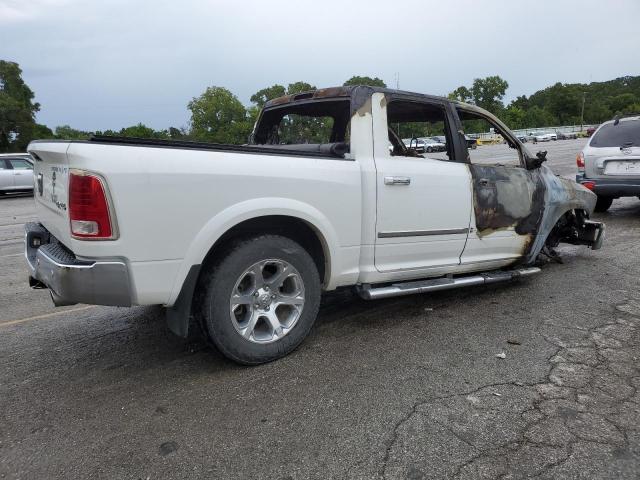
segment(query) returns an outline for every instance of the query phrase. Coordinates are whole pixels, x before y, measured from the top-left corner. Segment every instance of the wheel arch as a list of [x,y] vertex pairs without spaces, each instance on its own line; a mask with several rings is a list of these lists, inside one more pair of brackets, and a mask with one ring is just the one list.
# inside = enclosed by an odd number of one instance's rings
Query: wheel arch
[[193,298],[202,267],[213,261],[229,242],[237,238],[264,233],[276,233],[287,237],[301,244],[311,255],[318,268],[324,289],[332,285],[332,275],[337,269],[335,264],[339,245],[336,233],[325,215],[310,205],[290,199],[257,199],[232,206],[215,216],[203,227],[190,246],[175,281],[171,296],[167,305],[167,321],[170,329],[179,336],[186,337],[188,333]]

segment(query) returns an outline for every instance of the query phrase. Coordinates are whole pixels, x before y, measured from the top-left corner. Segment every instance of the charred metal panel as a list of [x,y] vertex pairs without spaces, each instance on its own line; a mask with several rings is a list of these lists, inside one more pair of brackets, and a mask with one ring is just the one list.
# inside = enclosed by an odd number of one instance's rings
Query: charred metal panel
[[373,88],[366,86],[359,86],[352,89],[351,94],[351,105],[352,115],[359,111],[362,111],[362,107],[368,104],[368,109],[363,109],[371,113],[371,97],[375,91]]
[[315,90],[312,98],[318,98],[339,97],[345,97],[350,95],[352,89],[347,87],[331,87]]
[[513,227],[518,235],[536,234],[543,215],[545,192],[545,184],[538,170],[531,171],[518,167],[498,165],[481,165],[473,164],[469,166],[471,172],[474,195],[474,208],[477,232],[480,237],[487,235],[495,231]]
[[545,195],[543,216],[538,229],[538,234],[535,238],[524,260],[526,263],[533,262],[542,249],[549,234],[563,215],[567,212],[573,210],[581,210],[585,212],[587,217],[593,212],[597,198],[595,194],[571,180],[556,176],[547,166],[543,165],[537,170],[545,183]]
[[330,87],[307,92],[302,92],[295,94],[291,94],[275,98],[265,103],[265,108],[267,108],[292,102],[298,100],[305,100],[318,99],[331,98],[346,97],[350,96],[354,87]]
[[595,205],[596,197],[589,191],[572,181],[556,176],[546,165],[530,170],[512,166],[471,164],[470,168],[474,193],[474,210],[476,222],[477,234],[481,237],[506,228],[513,228],[517,234],[526,237],[523,246],[523,263],[529,263],[535,260],[542,249],[548,236],[560,218],[567,212],[573,210],[584,210],[589,216]]

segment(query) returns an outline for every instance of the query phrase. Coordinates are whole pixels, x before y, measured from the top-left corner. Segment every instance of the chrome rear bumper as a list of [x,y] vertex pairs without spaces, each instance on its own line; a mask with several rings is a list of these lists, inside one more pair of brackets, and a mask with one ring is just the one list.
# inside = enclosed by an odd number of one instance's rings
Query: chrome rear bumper
[[39,223],[27,223],[25,227],[25,255],[30,273],[29,283],[32,288],[49,288],[54,304],[58,306],[80,303],[101,305],[128,306],[132,305],[129,276],[127,266],[123,260],[101,260],[79,259],[67,249]]

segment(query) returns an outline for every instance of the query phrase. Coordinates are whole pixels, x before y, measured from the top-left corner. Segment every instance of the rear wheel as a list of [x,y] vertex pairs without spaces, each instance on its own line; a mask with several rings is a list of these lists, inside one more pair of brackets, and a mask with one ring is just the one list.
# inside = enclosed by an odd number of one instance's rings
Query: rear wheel
[[209,270],[202,279],[204,297],[201,305],[204,324],[213,343],[227,357],[242,364],[253,365],[267,362],[283,357],[295,349],[308,334],[316,318],[320,301],[321,286],[317,267],[308,252],[297,243],[285,237],[274,235],[264,235],[236,242]]
[[612,197],[598,196],[595,208],[595,212],[606,212],[610,207],[612,205],[613,199]]

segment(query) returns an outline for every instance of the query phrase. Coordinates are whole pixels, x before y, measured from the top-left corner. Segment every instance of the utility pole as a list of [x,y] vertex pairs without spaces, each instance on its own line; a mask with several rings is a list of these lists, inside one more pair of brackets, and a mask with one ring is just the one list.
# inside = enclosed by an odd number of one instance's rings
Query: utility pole
[[583,131],[584,115],[585,100],[586,96],[586,92],[583,92],[582,104],[581,113],[581,127],[580,132],[582,132]]

